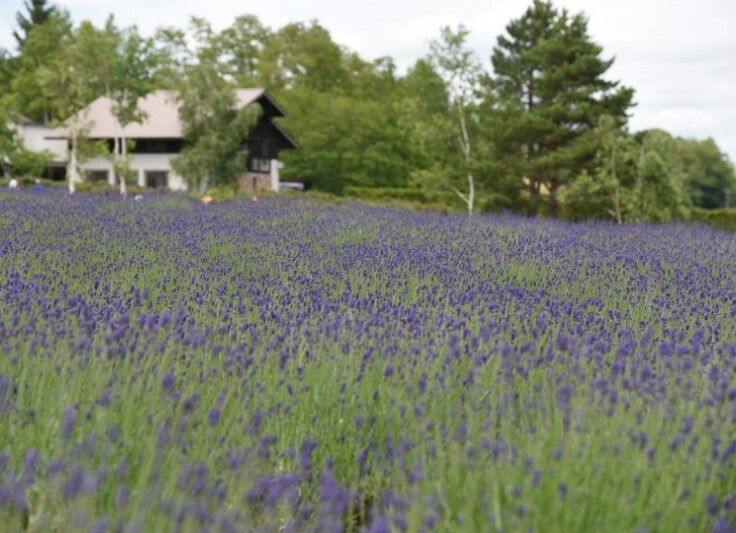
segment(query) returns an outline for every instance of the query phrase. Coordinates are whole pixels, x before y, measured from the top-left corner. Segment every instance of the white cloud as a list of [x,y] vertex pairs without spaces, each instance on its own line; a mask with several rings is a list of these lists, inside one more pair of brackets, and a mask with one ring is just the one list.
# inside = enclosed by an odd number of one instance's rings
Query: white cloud
[[[576,12],[583,11],[588,15],[590,32],[603,47],[605,55],[617,57],[610,75],[637,90],[638,107],[633,111],[632,128],[664,127],[676,134],[700,137],[712,136],[736,159],[736,34],[733,30],[736,8],[735,0],[617,0],[557,0],[557,4]],[[161,25],[184,25],[190,15],[204,16],[218,28],[229,24],[236,15],[251,11],[269,26],[278,27],[288,22],[317,20],[331,31],[335,40],[370,58],[387,55],[394,57],[400,67],[405,67],[427,52],[428,44],[442,25],[463,23],[472,31],[470,43],[486,67],[496,38],[510,19],[521,15],[531,1],[523,0],[374,0],[370,2],[348,2],[340,0],[272,0],[266,3],[247,3],[236,0],[125,0],[58,0],[77,20],[89,18],[100,24],[111,11],[122,24],[136,24],[146,33]],[[0,6],[0,46],[14,47],[10,28],[23,0],[3,0]]]

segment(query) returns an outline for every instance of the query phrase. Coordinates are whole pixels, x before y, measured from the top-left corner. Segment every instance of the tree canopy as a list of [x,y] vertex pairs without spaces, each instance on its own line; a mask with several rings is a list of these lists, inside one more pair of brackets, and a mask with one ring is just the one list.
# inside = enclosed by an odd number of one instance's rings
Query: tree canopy
[[590,170],[601,143],[600,137],[587,134],[605,115],[612,118],[617,126],[625,126],[633,99],[634,91],[604,77],[614,60],[602,58],[602,48],[592,41],[588,33],[586,18],[581,14],[571,14],[566,10],[558,10],[550,2],[535,0],[521,17],[510,22],[504,35],[499,36],[492,57],[494,72],[490,82],[490,93],[496,112],[497,140],[509,168],[528,188],[531,207],[537,210],[544,201],[547,212],[556,213],[558,190],[583,171]]
[[[194,187],[235,181],[245,158],[242,142],[232,138],[246,130],[255,118],[234,108],[233,91],[236,87],[265,87],[290,113],[278,121],[300,142],[299,150],[282,152],[284,178],[339,195],[347,186],[458,193],[472,210],[512,209],[534,214],[607,217],[618,221],[682,217],[689,207],[723,207],[736,189],[733,164],[712,139],[681,139],[661,131],[629,132],[628,119],[634,104],[634,90],[609,77],[613,59],[590,37],[586,15],[559,8],[549,1],[536,0],[496,38],[489,36],[490,57],[476,58],[467,45],[468,33],[464,28],[442,28],[425,55],[402,73],[390,57],[367,59],[337,43],[318,21],[291,23],[279,28],[268,27],[253,15],[242,15],[219,31],[203,18],[193,18],[185,28],[163,27],[150,37],[140,35],[135,28],[119,28],[112,18],[99,28],[87,21],[74,26],[67,12],[42,0],[29,0],[18,15],[18,53],[0,52],[1,105],[29,119],[52,125],[58,124],[103,93],[115,100],[115,113],[120,126],[142,119],[137,112],[137,100],[153,89],[175,89],[180,92],[187,147],[177,163]],[[115,157],[124,175],[126,139],[116,139]]]
[[16,21],[18,28],[13,34],[19,48],[23,47],[32,29],[45,23],[52,15],[56,9],[53,5],[49,5],[47,0],[26,0],[24,3],[25,13],[21,12],[17,13],[16,17]]

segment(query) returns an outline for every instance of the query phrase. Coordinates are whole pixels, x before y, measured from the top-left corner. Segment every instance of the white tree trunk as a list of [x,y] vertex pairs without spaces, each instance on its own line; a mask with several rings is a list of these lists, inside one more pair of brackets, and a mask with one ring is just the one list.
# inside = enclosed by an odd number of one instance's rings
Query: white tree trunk
[[[457,97],[456,104],[460,126],[460,143],[465,163],[468,168],[470,168],[471,158],[471,145],[465,119],[465,113],[461,99]],[[456,188],[455,190],[466,202],[469,215],[472,215],[474,207],[475,193],[474,178],[472,172],[469,169],[467,177],[468,181],[468,195],[460,194]]]
[[78,168],[77,155],[78,146],[77,132],[73,131],[71,136],[69,161],[68,170],[69,192],[74,193],[76,189],[76,184],[80,181]]
[[112,170],[111,183],[115,184],[117,180],[117,170],[119,163],[119,138],[116,136],[114,139],[113,153]]
[[474,178],[472,173],[468,173],[469,194],[468,195],[468,211],[469,215],[473,214],[474,207],[475,193]]
[[[125,172],[124,172],[119,176],[120,184],[120,192],[122,196],[127,196],[127,188]],[[125,160],[126,162],[127,150],[126,143],[126,139],[123,135],[121,138],[121,158],[124,164]]]
[[204,176],[201,180],[199,184],[199,191],[202,195],[203,194],[207,191],[209,180],[208,176]]

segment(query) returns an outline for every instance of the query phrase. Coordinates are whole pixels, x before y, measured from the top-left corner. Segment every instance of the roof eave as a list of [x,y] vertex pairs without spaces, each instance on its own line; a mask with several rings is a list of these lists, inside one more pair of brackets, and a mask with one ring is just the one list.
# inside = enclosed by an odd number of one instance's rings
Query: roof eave
[[258,99],[265,98],[276,110],[278,114],[273,116],[284,117],[288,116],[287,112],[281,106],[270,94],[267,90],[264,89],[262,94],[260,95]]
[[299,149],[299,144],[289,132],[279,124],[275,121],[271,121],[274,127],[281,133],[291,146],[292,149]]

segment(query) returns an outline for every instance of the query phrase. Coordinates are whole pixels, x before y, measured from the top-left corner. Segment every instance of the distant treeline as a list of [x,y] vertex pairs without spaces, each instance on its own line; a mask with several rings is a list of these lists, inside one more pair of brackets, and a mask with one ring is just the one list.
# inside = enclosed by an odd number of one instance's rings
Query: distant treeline
[[[234,87],[265,86],[290,114],[281,123],[298,139],[301,149],[284,154],[283,179],[303,181],[312,188],[340,194],[346,188],[372,188],[421,191],[417,196],[455,194],[469,210],[509,210],[574,218],[601,217],[623,221],[639,219],[662,220],[685,217],[691,207],[718,208],[726,206],[736,185],[733,165],[713,140],[682,139],[657,129],[631,133],[626,125],[635,101],[634,90],[606,77],[613,60],[589,37],[586,17],[537,0],[517,19],[510,21],[501,37],[489,36],[490,70],[467,48],[465,28],[443,28],[424,56],[403,74],[389,57],[368,60],[333,41],[328,31],[316,22],[290,24],[276,30],[263,25],[255,16],[240,16],[222,31],[215,31],[205,19],[193,18],[187,28],[161,28],[153,37],[141,37],[135,28],[118,28],[112,18],[100,29],[86,21],[74,27],[67,12],[42,0],[32,0],[18,16],[17,53],[3,52],[0,59],[1,109],[54,125],[102,93],[117,95],[121,117],[138,98],[154,88],[178,88],[187,99],[189,144],[188,167],[217,170],[220,183],[227,182],[237,170],[226,165],[230,153],[239,148],[230,133],[238,131],[239,118],[227,93]],[[23,156],[6,131],[0,149],[23,162]],[[130,112],[125,120],[137,120]]]

